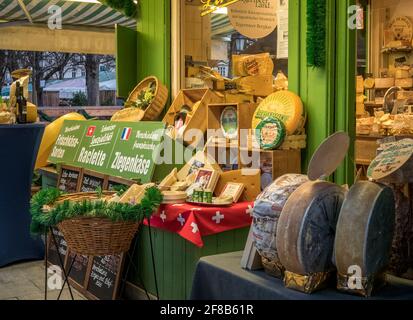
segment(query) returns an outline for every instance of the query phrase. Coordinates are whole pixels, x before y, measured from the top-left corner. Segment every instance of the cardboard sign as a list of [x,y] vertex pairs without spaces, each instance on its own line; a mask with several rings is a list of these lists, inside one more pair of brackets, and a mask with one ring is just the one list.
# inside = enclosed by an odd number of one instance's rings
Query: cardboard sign
[[252,39],[264,38],[273,32],[277,26],[278,21],[277,14],[279,0],[261,0],[259,1],[240,1],[233,4],[228,8],[228,15],[231,23],[235,30],[246,37]]
[[156,160],[158,159],[166,125],[161,122],[119,122],[115,123],[107,121],[65,121],[61,131],[49,158],[49,162],[56,164],[61,163],[96,171],[104,174],[132,179],[138,179],[143,183],[151,182],[155,167]]

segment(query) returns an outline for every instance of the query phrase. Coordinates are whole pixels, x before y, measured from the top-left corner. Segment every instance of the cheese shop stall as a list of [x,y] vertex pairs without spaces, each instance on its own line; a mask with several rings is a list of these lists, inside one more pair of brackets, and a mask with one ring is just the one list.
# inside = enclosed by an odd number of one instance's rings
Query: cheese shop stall
[[[204,1],[141,0],[137,31],[117,26],[117,95],[125,100],[124,106],[108,121],[86,121],[75,114],[65,116],[46,127],[36,166],[50,178],[32,203],[33,229],[39,232],[49,231],[46,262],[64,266],[69,284],[91,299],[114,299],[122,297],[141,299],[226,299],[233,298],[310,299],[327,298],[350,299],[354,296],[388,298],[411,298],[411,288],[394,285],[380,290],[385,282],[394,244],[397,238],[399,204],[410,206],[400,182],[410,184],[411,140],[394,141],[382,148],[366,174],[370,180],[364,181],[355,173],[356,101],[355,47],[356,29],[348,28],[348,8],[355,4],[353,0],[263,1],[237,1],[214,7]],[[96,217],[104,232],[87,232],[90,225],[69,217],[89,208],[112,212],[110,217]],[[377,109],[373,124],[379,119],[385,128],[395,117]],[[120,222],[125,231],[111,239],[109,231],[116,223]],[[384,167],[395,148],[400,153],[391,168]],[[377,81],[378,87],[388,85],[391,81],[385,76]],[[366,115],[357,120],[357,128],[372,119]],[[402,69],[393,71],[404,78],[409,71]],[[367,90],[373,80],[365,79],[362,88]],[[62,215],[65,204],[71,210]],[[80,206],[83,200],[91,206]]]

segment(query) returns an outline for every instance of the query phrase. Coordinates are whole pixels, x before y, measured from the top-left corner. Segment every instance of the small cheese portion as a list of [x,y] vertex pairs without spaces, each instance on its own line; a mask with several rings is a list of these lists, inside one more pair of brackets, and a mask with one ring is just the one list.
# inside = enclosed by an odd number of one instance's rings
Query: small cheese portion
[[264,119],[271,117],[281,120],[284,124],[288,135],[294,134],[301,122],[303,116],[304,110],[303,104],[300,97],[289,91],[280,91],[272,94],[262,101],[258,107],[253,117],[252,124],[252,128],[255,130]]

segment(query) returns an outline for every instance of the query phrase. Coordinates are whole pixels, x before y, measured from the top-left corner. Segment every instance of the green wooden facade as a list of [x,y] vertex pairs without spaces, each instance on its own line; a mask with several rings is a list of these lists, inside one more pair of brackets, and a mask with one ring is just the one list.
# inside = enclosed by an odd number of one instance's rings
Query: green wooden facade
[[[204,237],[204,248],[199,248],[176,234],[152,228],[152,238],[155,257],[154,256],[159,294],[161,300],[184,300],[190,297],[193,277],[198,260],[202,257],[216,254],[240,251],[244,249],[249,230],[249,228],[240,229],[226,232],[216,235]],[[149,293],[156,296],[156,290],[151,257],[149,233],[148,227],[142,227],[139,232],[136,253],[133,260],[137,263],[137,270],[131,269],[129,279],[131,282],[147,289]]]
[[289,81],[290,89],[299,95],[302,99],[308,114],[307,132],[308,138],[308,146],[304,158],[304,171],[312,155],[322,141],[331,134],[340,130],[349,132],[353,143],[345,163],[337,170],[334,180],[338,183],[352,183],[355,169],[354,158],[355,124],[355,82],[356,60],[356,42],[355,31],[348,28],[348,7],[356,2],[353,0],[327,0],[327,24],[326,47],[327,54],[325,67],[321,68],[307,67],[306,48],[307,16],[306,7],[306,0],[289,0]]

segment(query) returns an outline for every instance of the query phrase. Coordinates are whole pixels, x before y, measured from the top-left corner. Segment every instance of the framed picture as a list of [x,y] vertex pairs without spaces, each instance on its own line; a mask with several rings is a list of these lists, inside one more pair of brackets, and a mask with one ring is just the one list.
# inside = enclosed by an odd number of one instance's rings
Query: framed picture
[[217,171],[204,169],[199,169],[195,180],[195,184],[201,188],[205,190],[209,190],[214,191],[214,190],[216,186],[220,175]]
[[220,195],[220,197],[232,197],[234,201],[234,203],[237,203],[239,200],[242,194],[245,189],[245,185],[241,183],[233,183],[231,182],[226,184]]

